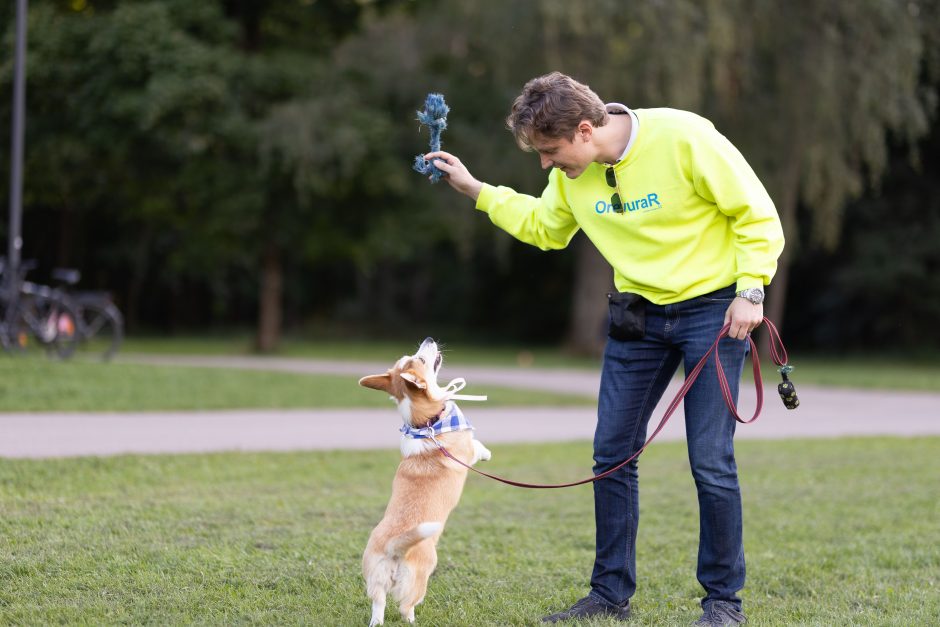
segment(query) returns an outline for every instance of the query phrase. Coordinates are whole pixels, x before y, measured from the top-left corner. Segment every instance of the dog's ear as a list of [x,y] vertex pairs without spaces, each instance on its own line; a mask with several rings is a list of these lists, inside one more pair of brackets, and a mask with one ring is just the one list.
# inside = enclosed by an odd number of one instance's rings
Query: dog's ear
[[407,381],[419,389],[426,389],[427,387],[426,383],[422,380],[417,377],[412,371],[408,371],[400,373],[401,378]]
[[378,390],[386,392],[389,392],[391,384],[391,377],[387,372],[386,374],[376,375],[372,375],[364,377],[359,380],[359,385],[364,387]]

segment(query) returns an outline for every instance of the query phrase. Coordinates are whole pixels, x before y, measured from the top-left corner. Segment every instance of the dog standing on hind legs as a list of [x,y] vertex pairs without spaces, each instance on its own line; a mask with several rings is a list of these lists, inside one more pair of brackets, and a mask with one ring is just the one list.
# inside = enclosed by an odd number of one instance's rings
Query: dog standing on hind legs
[[423,601],[429,578],[437,564],[436,545],[449,515],[459,501],[468,470],[443,455],[434,441],[439,442],[456,458],[470,465],[491,458],[491,452],[472,436],[472,428],[452,399],[485,400],[485,397],[472,397],[455,394],[465,385],[463,379],[455,379],[443,389],[436,383],[443,357],[432,338],[426,338],[415,355],[402,357],[386,373],[362,378],[359,385],[388,393],[397,406],[403,421],[401,443],[402,460],[393,480],[392,495],[382,519],[372,532],[363,556],[363,570],[368,596],[373,601],[370,627],[383,624],[387,595],[397,600],[402,618],[412,624],[415,620],[414,607]]

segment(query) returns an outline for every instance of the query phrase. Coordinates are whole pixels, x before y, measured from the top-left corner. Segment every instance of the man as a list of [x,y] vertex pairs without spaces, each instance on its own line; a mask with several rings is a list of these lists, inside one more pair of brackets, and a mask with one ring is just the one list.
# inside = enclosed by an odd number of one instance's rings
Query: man
[[[548,184],[539,199],[477,181],[455,155],[442,151],[429,154],[454,189],[476,200],[476,208],[488,213],[492,222],[522,241],[547,250],[564,248],[580,227],[612,266],[618,294],[611,296],[611,324],[604,354],[594,446],[595,474],[602,473],[628,457],[643,444],[650,415],[681,361],[687,373],[710,347],[723,325],[730,323],[730,335],[718,347],[735,399],[747,349],[746,336],[763,321],[763,286],[770,284],[783,243],[783,234],[773,202],[741,154],[708,121],[692,113],[668,109],[631,110],[619,103],[604,104],[587,86],[556,72],[530,80],[514,103],[507,122],[521,148],[538,152],[543,168],[551,168]],[[706,592],[698,625],[726,625],[746,622],[738,594],[745,582],[741,502],[733,446],[735,422],[721,396],[714,364],[711,359],[684,400],[689,458],[699,497],[700,531],[697,577]],[[639,514],[637,461],[595,484],[596,554],[590,594],[565,611],[543,618],[548,623],[594,616],[630,617],[629,601],[636,589],[635,546]]]

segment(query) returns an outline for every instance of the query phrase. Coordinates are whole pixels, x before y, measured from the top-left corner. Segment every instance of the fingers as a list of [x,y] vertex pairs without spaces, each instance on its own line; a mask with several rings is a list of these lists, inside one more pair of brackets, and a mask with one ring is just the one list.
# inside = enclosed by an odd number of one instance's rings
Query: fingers
[[733,324],[729,332],[730,336],[740,340],[744,340],[760,325],[760,321],[751,321],[747,322],[741,321],[737,327]]
[[759,305],[754,305],[742,299],[735,299],[725,312],[724,323],[726,325],[731,324],[728,333],[728,337],[739,340],[745,340],[751,332],[759,326],[763,319],[763,308]]
[[443,171],[449,173],[456,171],[457,167],[440,158],[430,160],[434,166]]
[[483,185],[476,179],[472,175],[463,163],[454,155],[445,151],[433,151],[424,155],[425,159],[432,162],[437,168],[448,175],[444,180],[454,189],[476,200]]
[[450,173],[454,172],[459,167],[462,165],[457,157],[449,153],[442,151],[435,151],[425,155],[425,159],[431,162],[437,167],[443,171]]
[[424,158],[427,160],[431,160],[432,158],[436,158],[441,159],[448,163],[455,162],[459,162],[458,158],[452,154],[445,151],[435,151],[425,154]]
[[753,320],[740,319],[731,321],[731,327],[729,330],[729,337],[740,340],[745,340],[752,331],[759,326],[759,322],[751,321]]

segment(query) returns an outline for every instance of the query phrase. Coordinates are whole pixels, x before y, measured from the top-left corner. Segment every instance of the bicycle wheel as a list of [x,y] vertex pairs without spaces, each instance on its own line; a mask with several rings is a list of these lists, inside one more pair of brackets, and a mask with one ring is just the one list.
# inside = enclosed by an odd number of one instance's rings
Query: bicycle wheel
[[79,318],[79,330],[81,341],[76,348],[79,355],[90,358],[97,357],[107,361],[112,358],[119,348],[123,338],[123,318],[119,310],[107,297],[89,296],[79,296],[75,299]]
[[[30,345],[36,343],[31,339],[31,334],[22,314],[22,305],[18,297],[11,298],[5,282],[5,278],[0,273],[0,344],[5,351],[16,353],[24,352]],[[0,269],[2,271],[4,259],[0,256]]]
[[1,324],[3,325],[1,341],[3,349],[9,352],[16,353],[20,353],[24,352],[37,344],[24,320],[19,315],[18,310],[8,321],[5,317]]
[[72,356],[81,340],[79,316],[78,311],[73,304],[66,298],[56,299],[53,310],[50,315],[47,325],[55,324],[55,335],[50,347],[59,358],[66,359]]
[[17,322],[14,328],[16,341],[21,350],[27,350],[33,347],[43,346],[50,353],[65,359],[71,356],[79,340],[78,317],[76,310],[69,300],[58,294],[53,295],[31,294],[22,297],[18,304]]

